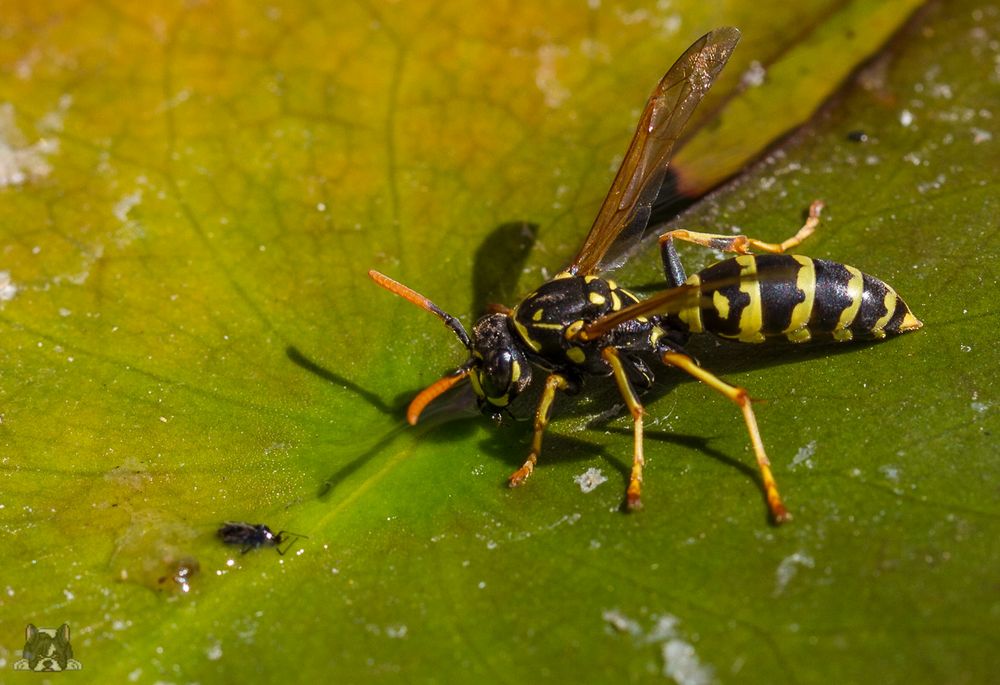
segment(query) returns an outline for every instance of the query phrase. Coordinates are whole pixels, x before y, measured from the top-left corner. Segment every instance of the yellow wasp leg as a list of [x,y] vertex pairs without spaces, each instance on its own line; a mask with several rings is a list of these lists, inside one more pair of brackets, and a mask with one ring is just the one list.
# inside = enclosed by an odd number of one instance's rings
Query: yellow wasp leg
[[565,378],[557,374],[552,374],[547,377],[542,395],[537,408],[534,423],[534,431],[531,452],[522,467],[511,475],[508,482],[510,487],[521,485],[532,473],[541,451],[543,435],[550,418],[552,406],[557,390],[565,390],[569,384]]
[[644,410],[628,380],[618,352],[615,348],[608,347],[602,350],[602,356],[612,367],[614,378],[620,393],[632,415],[634,423],[634,448],[633,463],[627,493],[627,508],[632,511],[641,509],[642,505],[640,497],[643,477],[644,456],[643,449],[643,416]]
[[746,424],[761,475],[770,512],[775,523],[783,523],[792,517],[782,503],[764,448],[748,393],[744,388],[729,385],[714,375],[698,366],[692,358],[685,354],[674,352],[668,352],[662,355],[662,363],[681,369],[696,379],[724,395],[740,407]]
[[823,201],[815,200],[810,206],[807,220],[794,236],[780,243],[768,243],[742,235],[728,236],[682,230],[671,231],[661,236],[659,240],[661,246],[672,239],[682,240],[714,249],[741,254],[749,254],[751,248],[764,252],[780,254],[797,246],[814,232],[819,223],[820,213],[824,205]]

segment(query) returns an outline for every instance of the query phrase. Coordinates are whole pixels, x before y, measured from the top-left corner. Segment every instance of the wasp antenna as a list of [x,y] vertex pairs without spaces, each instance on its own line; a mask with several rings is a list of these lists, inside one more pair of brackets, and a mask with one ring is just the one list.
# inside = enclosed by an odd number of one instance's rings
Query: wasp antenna
[[406,286],[375,270],[369,270],[368,274],[377,284],[437,316],[452,330],[467,349],[471,349],[471,344],[469,336],[462,324],[457,318],[445,312],[427,298]]
[[412,425],[416,424],[423,410],[435,399],[469,375],[470,367],[462,367],[452,374],[444,377],[433,383],[418,394],[411,402],[407,410],[407,420]]

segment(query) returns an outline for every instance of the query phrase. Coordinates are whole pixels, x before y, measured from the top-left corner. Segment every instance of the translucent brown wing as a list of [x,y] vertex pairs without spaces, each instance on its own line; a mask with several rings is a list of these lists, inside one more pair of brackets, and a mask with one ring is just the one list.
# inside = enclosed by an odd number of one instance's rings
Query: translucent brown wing
[[573,274],[586,274],[614,268],[629,247],[640,239],[647,226],[652,206],[663,183],[673,147],[689,118],[729,58],[741,35],[737,28],[725,27],[711,31],[697,41],[674,63],[653,92],[639,120],[638,126],[609,192],[579,252],[568,268]]

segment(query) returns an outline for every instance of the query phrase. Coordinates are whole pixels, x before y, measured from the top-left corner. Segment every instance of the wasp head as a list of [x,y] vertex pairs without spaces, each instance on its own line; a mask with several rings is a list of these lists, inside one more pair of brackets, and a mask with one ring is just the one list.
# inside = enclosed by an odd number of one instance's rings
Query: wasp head
[[457,318],[444,311],[424,296],[381,273],[371,270],[368,275],[379,285],[437,316],[450,328],[470,354],[469,360],[453,372],[440,379],[420,392],[409,405],[406,416],[410,424],[415,424],[428,404],[467,377],[477,397],[479,409],[497,420],[506,406],[529,385],[531,378],[531,365],[512,330],[508,314],[504,313],[488,314],[477,321],[470,336]]
[[468,373],[472,387],[477,396],[480,410],[497,420],[505,407],[530,384],[531,378],[531,365],[517,339],[511,331],[507,314],[495,313],[482,317],[474,326],[469,347],[471,355]]

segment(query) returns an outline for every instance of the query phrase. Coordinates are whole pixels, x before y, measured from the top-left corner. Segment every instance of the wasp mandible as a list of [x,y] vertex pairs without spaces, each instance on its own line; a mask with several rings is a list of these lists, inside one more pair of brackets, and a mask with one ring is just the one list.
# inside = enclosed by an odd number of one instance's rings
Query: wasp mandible
[[[418,394],[408,407],[407,418],[412,425],[431,401],[467,378],[484,413],[497,416],[540,375],[544,384],[535,414],[531,450],[524,464],[508,478],[511,486],[521,485],[534,471],[557,393],[577,393],[588,376],[611,376],[633,418],[635,452],[625,501],[629,510],[640,509],[643,474],[643,407],[635,391],[653,385],[649,357],[688,374],[734,402],[741,411],[761,475],[770,515],[776,524],[791,518],[778,493],[747,390],[727,383],[701,367],[684,349],[691,334],[703,332],[744,343],[871,340],[918,329],[922,325],[891,286],[848,265],[786,253],[807,238],[818,225],[822,202],[813,202],[804,226],[782,243],[769,243],[741,235],[731,236],[676,230],[660,235],[659,243],[668,289],[643,300],[601,274],[616,266],[647,229],[653,204],[664,182],[672,150],[687,121],[728,60],[739,39],[739,30],[724,26],[701,37],[676,61],[652,93],[610,190],[580,250],[567,267],[511,308],[501,307],[477,320],[470,335],[458,320],[423,296],[377,271],[368,272],[378,284],[441,318],[470,353],[465,363]],[[737,255],[687,277],[674,247],[678,239]]]

